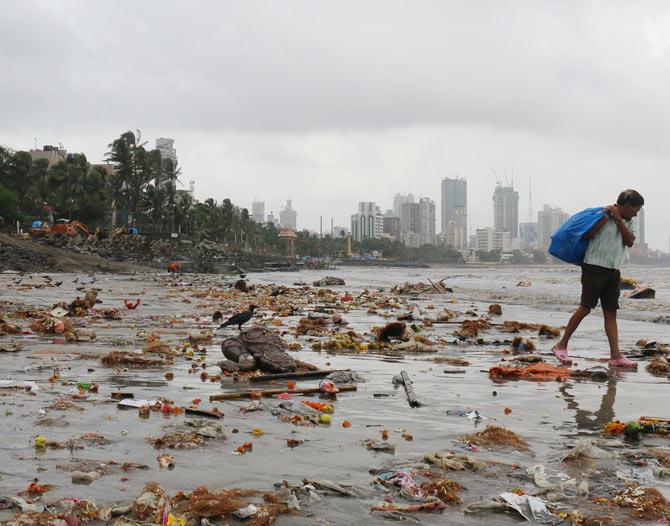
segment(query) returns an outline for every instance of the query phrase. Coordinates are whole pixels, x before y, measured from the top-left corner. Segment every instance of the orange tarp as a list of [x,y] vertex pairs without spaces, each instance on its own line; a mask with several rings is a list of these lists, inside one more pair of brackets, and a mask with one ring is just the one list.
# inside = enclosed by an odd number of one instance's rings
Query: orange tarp
[[489,371],[489,376],[493,379],[524,379],[537,381],[561,379],[570,378],[571,372],[569,369],[557,367],[543,362],[539,362],[521,368],[500,366],[492,367]]

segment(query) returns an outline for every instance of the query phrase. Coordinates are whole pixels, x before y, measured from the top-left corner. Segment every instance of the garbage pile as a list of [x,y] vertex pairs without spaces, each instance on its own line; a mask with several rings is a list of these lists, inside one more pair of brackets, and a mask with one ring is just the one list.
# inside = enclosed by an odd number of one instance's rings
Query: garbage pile
[[[233,288],[214,275],[153,276],[97,280],[95,276],[6,277],[0,303],[0,354],[3,364],[0,396],[8,423],[1,432],[14,447],[7,449],[0,501],[0,522],[19,525],[100,523],[190,525],[237,523],[268,524],[285,514],[284,521],[354,519],[497,523],[506,520],[571,525],[662,523],[670,519],[670,505],[664,496],[670,476],[670,417],[636,415],[614,417],[612,388],[619,378],[601,365],[582,358],[573,368],[555,363],[549,350],[560,329],[537,320],[521,321],[505,318],[511,307],[499,303],[463,301],[453,296],[402,285],[393,291],[377,289],[345,290],[335,281],[305,285],[245,283]],[[647,362],[638,374],[669,376],[668,347],[660,341],[638,341],[629,354]],[[588,428],[570,424],[569,413],[586,420],[573,391],[581,388],[603,395],[602,409]],[[221,326],[220,321],[250,305],[248,324]],[[551,418],[539,397],[563,405]]]

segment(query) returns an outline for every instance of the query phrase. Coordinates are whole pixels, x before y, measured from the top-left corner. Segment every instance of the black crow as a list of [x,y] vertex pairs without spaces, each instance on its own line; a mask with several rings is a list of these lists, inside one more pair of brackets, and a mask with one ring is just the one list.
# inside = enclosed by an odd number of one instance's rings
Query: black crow
[[[226,321],[221,324],[219,328],[224,328],[224,327],[237,325],[239,330],[241,331],[242,325],[249,321],[252,318],[254,310],[258,307],[254,305],[250,305],[248,310],[235,314]],[[218,310],[213,316],[213,321],[217,322],[221,319],[222,315]]]

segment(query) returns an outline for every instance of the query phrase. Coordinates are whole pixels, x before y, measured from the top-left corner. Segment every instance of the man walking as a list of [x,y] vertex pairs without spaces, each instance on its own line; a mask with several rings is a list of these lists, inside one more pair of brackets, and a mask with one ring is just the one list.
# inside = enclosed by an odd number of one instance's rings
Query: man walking
[[568,356],[568,341],[581,322],[600,301],[604,318],[604,326],[610,349],[610,366],[637,368],[637,363],[628,359],[620,352],[618,342],[618,331],[616,315],[619,307],[618,300],[620,293],[620,265],[626,247],[632,247],[635,239],[632,227],[632,221],[644,204],[644,199],[637,191],[630,189],[622,192],[618,197],[616,204],[608,206],[604,209],[606,213],[584,237],[589,243],[582,265],[582,291],[580,305],[572,315],[561,340],[551,349],[561,363],[568,365],[572,363]]

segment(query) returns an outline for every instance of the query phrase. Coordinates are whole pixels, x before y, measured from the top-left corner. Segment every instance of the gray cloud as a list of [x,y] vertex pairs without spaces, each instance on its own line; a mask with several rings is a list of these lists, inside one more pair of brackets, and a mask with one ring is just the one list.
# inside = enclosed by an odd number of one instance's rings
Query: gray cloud
[[[494,176],[490,173],[515,164],[519,185],[533,177],[539,206],[546,200],[570,210],[610,198],[624,185],[670,190],[666,179],[670,76],[669,10],[665,2],[535,1],[340,1],[336,2],[176,1],[39,2],[3,0],[0,30],[0,141],[25,148],[35,136],[101,157],[108,142],[127,128],[141,128],[147,137],[175,136],[186,179],[196,179],[198,192],[249,202],[253,196],[269,200],[293,196],[302,226],[317,227],[320,212],[345,224],[357,200],[389,201],[395,191],[408,189],[437,198],[441,177],[456,172],[471,179],[473,213],[481,225],[487,224]],[[668,231],[661,206],[650,202],[646,216],[655,245],[666,249]],[[242,173],[249,187],[232,179]],[[577,188],[566,189],[565,181],[574,181]]]

